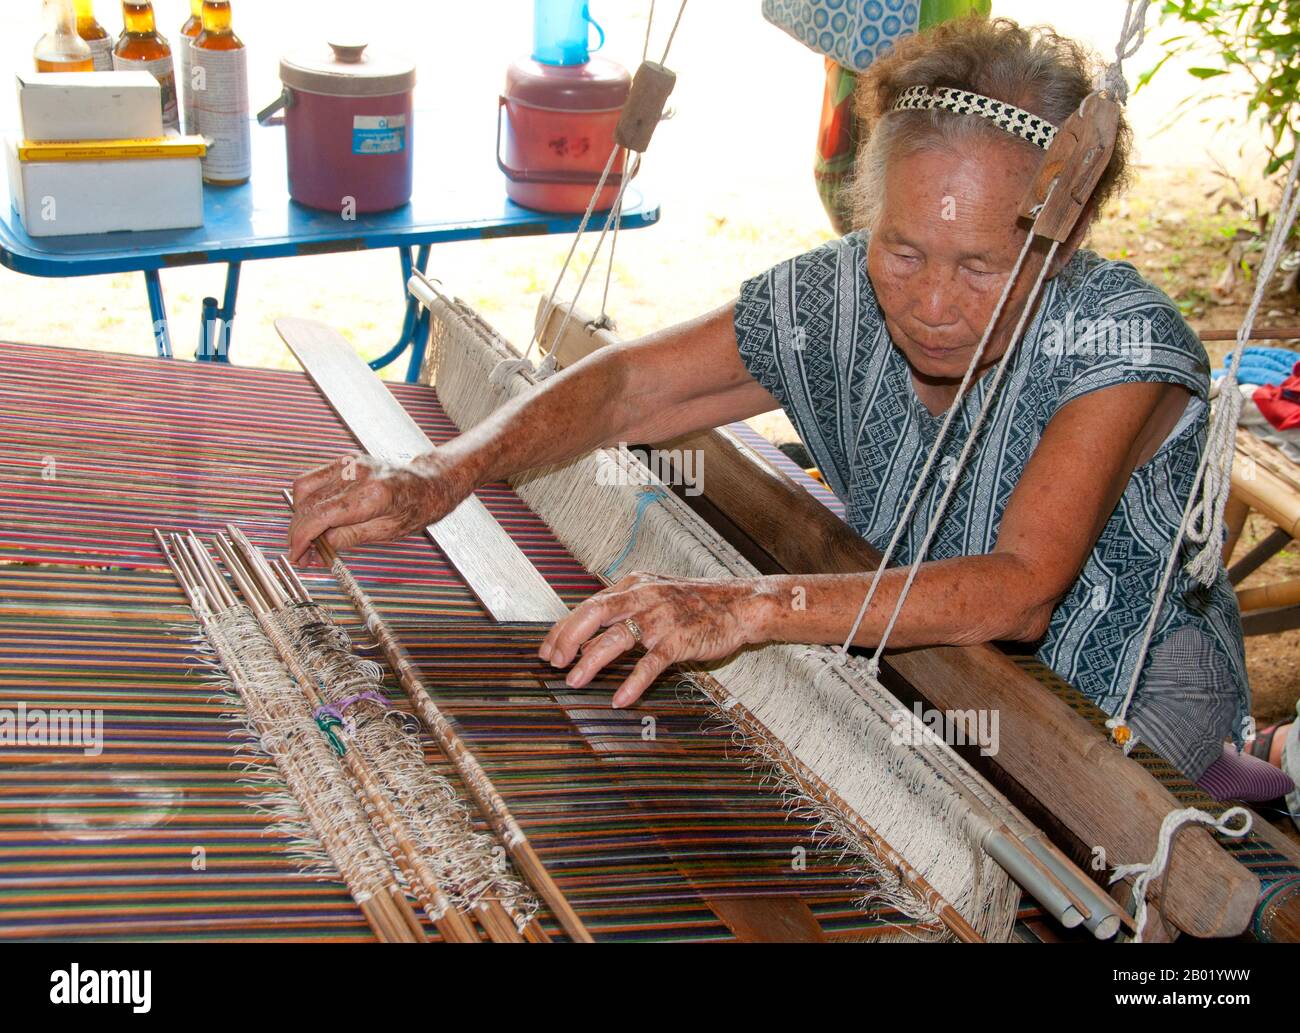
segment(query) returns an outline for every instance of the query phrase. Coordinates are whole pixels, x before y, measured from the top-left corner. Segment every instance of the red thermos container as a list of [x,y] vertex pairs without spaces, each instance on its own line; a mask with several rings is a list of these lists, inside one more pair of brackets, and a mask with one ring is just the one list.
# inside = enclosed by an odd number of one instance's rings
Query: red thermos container
[[332,211],[377,212],[399,207],[410,201],[413,181],[413,91],[416,77],[414,64],[399,57],[372,52],[363,44],[331,44],[284,56],[279,67],[284,88],[281,98],[257,116],[263,125],[284,124],[286,131],[288,186],[291,198],[309,207]]
[[[499,100],[497,162],[507,179],[506,192],[519,205],[548,212],[583,213],[614,145],[614,131],[632,83],[628,71],[615,62],[595,56],[579,65],[549,65],[524,57],[513,62],[507,72],[506,90]],[[596,206],[602,210],[613,205],[623,167],[623,154],[619,155]]]

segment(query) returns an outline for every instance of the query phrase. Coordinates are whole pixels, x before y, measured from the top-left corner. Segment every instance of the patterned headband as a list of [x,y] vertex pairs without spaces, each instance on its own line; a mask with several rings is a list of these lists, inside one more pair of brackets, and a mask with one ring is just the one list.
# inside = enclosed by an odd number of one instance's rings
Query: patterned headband
[[1045,150],[1050,145],[1057,131],[1052,123],[1025,110],[976,93],[945,87],[930,88],[922,85],[908,88],[899,95],[891,110],[943,109],[960,114],[973,114],[988,120],[1004,130]]

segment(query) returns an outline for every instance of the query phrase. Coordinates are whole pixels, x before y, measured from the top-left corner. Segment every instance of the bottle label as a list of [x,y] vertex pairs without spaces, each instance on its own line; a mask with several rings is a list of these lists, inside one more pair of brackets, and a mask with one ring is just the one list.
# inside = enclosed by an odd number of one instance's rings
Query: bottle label
[[194,90],[192,68],[193,39],[189,37],[180,36],[177,44],[178,70],[178,86],[182,104],[184,132],[194,134],[198,132],[194,104]]
[[193,100],[197,132],[209,139],[210,145],[202,166],[204,177],[211,180],[240,181],[251,176],[251,132],[246,49],[219,51],[195,47],[191,49]]
[[91,50],[94,64],[94,71],[112,71],[114,67],[114,60],[113,56],[114,42],[112,38],[106,37],[105,38],[86,41]]
[[394,115],[392,116],[354,116],[352,153],[359,155],[378,155],[400,153],[406,149],[406,115]]
[[162,116],[164,131],[180,131],[180,119],[173,62],[171,56],[150,60],[127,59],[114,55],[114,69],[119,70],[139,70],[151,72],[159,83],[161,90]]

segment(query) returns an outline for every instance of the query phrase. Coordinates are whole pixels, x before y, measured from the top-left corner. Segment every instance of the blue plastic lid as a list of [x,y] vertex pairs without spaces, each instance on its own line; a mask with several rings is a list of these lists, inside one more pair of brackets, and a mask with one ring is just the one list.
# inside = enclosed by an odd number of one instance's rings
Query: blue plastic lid
[[[592,51],[601,49],[605,41],[603,30],[592,18],[586,0],[535,0],[534,23],[534,46],[532,58],[539,63],[556,66],[571,66],[587,63]],[[598,42],[595,48],[590,47],[590,30],[593,26],[598,34]]]

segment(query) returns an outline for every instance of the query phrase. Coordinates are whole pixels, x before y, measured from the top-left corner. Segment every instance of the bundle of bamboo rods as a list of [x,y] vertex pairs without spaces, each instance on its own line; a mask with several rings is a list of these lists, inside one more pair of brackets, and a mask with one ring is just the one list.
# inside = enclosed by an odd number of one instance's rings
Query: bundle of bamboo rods
[[[458,772],[479,809],[494,830],[517,868],[575,942],[593,942],[592,936],[549,873],[483,768],[449,720],[436,705],[415,664],[372,601],[334,550],[322,537],[314,541],[315,548],[349,598],[361,619],[374,637],[418,717]],[[293,496],[284,490],[284,499],[293,509]],[[292,568],[285,562],[289,575],[297,580]]]
[[[411,834],[372,767],[345,728],[335,731],[342,744],[341,760],[375,819],[378,838],[388,846],[396,868],[401,871],[442,938],[454,942],[478,942],[479,938],[467,916],[454,906],[416,846]],[[324,702],[317,691],[314,679],[270,615],[287,602],[273,572],[260,553],[245,547],[248,543],[236,528],[228,527],[237,537],[216,536],[215,547],[267,638],[271,641],[302,692],[312,713],[318,713]],[[510,922],[512,937],[494,924],[487,928],[493,939],[520,939]]]
[[[548,937],[535,920],[526,923],[522,936],[514,920],[497,899],[483,897],[466,913],[455,906],[444,891],[386,787],[346,727],[333,726],[330,733],[319,726],[319,736],[332,744],[340,767],[351,777],[352,788],[373,822],[372,837],[402,876],[443,939],[453,942],[481,942],[475,921],[494,942],[544,942]],[[309,600],[301,583],[285,563],[273,567],[236,527],[228,526],[229,535],[218,535],[212,542],[267,641],[271,643],[301,695],[303,707],[315,718],[324,706],[313,676],[272,616],[293,602]],[[201,621],[209,611],[232,611],[239,605],[236,595],[207,550],[192,533],[171,536],[171,547],[157,531],[157,537]],[[381,902],[376,909],[365,892],[353,893],[379,939],[389,942],[427,940],[400,886],[390,877],[382,894],[371,895]],[[313,820],[312,807],[316,789],[306,777],[285,778],[344,880],[348,881],[348,855],[330,842],[325,820]],[[255,687],[249,673],[240,669],[237,649],[228,641],[220,651],[222,662],[243,687]],[[275,727],[281,715],[266,715],[263,723]],[[209,619],[203,623],[210,639],[217,630]],[[208,607],[206,599],[216,600],[216,607]]]
[[[350,823],[325,810],[329,794],[321,792],[323,782],[342,782],[342,774],[331,752],[321,750],[319,742],[296,740],[290,732],[283,747],[272,756],[284,782],[301,807],[305,818],[344,882],[377,939],[383,942],[423,942],[428,940],[405,895],[385,865],[380,875],[362,859],[378,854],[378,845],[362,817]],[[302,707],[294,712],[285,707],[282,698],[268,698],[258,675],[244,662],[244,643],[233,641],[219,619],[235,610],[237,601],[205,549],[192,535],[165,537],[155,529],[156,538],[231,685],[244,704],[250,723],[264,742],[302,724]]]
[[[235,525],[227,525],[227,535],[218,535],[213,542],[268,635],[299,683],[315,711],[326,702],[316,690],[316,676],[272,616],[294,603],[309,604],[314,600],[283,558],[271,564]],[[396,788],[378,775],[379,762],[367,757],[365,750],[352,738],[344,757],[360,783],[377,799],[384,814],[391,817],[388,829],[401,849],[402,857],[412,874],[411,884],[427,893],[438,911],[451,906],[438,884],[437,877],[421,857],[416,838],[390,805],[388,794]],[[466,917],[477,920],[492,940],[499,942],[543,941],[548,937],[536,921],[526,922],[522,935],[500,900],[487,893],[474,903]]]

